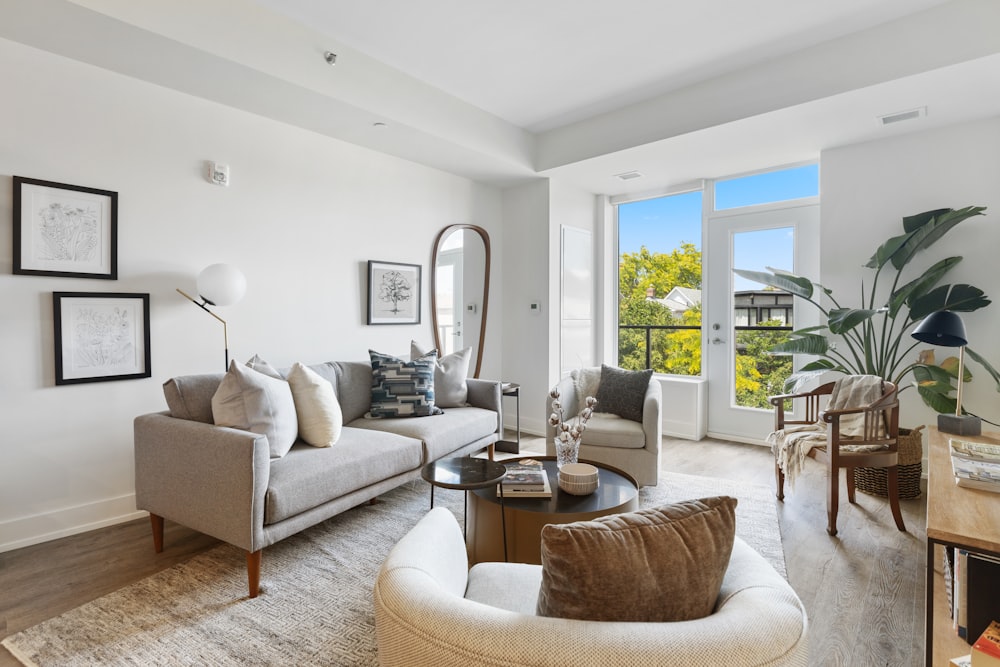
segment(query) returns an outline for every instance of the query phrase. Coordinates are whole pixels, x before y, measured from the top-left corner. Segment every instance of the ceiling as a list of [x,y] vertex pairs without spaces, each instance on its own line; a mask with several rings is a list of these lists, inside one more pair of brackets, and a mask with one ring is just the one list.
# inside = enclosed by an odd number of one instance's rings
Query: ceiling
[[[995,0],[840,0],[831,3],[794,0],[417,0],[149,0],[0,0],[0,36],[477,180],[505,186],[543,175],[600,194],[652,191],[700,178],[712,178],[816,158],[827,148],[1000,115],[1000,6]],[[878,116],[923,107],[927,114],[915,120],[882,127]],[[624,182],[613,175],[635,170],[643,177]],[[338,54],[333,68],[322,57],[326,50]]]
[[838,0],[834,2],[804,2],[800,0],[682,0],[420,0],[255,0],[259,4],[286,15],[384,63],[531,132],[541,132],[659,95],[721,74],[778,57],[941,4],[947,0]]

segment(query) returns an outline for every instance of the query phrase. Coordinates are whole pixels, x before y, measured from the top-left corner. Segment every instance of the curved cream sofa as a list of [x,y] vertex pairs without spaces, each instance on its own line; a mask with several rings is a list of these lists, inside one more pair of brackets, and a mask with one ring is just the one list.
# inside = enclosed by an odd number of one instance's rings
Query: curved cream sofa
[[374,587],[374,600],[379,661],[382,667],[557,666],[597,665],[631,667],[694,666],[715,667],[807,665],[807,617],[803,606],[791,587],[761,556],[737,537],[715,613],[700,620],[672,623],[642,623],[581,621],[534,616],[541,579],[542,566],[511,563],[479,563],[469,570],[461,528],[449,510],[439,507],[432,510],[393,548],[383,564]]

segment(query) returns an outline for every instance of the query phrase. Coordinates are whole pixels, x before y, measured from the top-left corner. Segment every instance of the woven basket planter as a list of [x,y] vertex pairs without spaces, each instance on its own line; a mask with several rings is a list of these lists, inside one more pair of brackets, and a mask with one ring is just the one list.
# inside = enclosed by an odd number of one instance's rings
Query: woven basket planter
[[[899,498],[904,499],[918,498],[921,494],[920,485],[922,470],[922,425],[914,429],[899,428],[898,454]],[[888,497],[887,473],[885,468],[866,468],[860,467],[855,469],[855,479],[856,489],[866,493],[884,497]]]

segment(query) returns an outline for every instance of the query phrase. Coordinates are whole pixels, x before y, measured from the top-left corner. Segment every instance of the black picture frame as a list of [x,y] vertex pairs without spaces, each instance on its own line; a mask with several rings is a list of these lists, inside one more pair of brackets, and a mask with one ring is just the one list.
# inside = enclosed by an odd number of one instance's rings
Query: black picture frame
[[17,176],[13,180],[13,274],[116,280],[118,268],[117,254],[118,236],[118,192]]
[[411,264],[368,260],[368,311],[367,324],[372,325],[399,324],[419,324],[421,320],[421,296],[422,286],[421,277],[422,267],[417,264]]
[[55,385],[147,378],[151,377],[150,354],[150,295],[145,293],[53,292]]

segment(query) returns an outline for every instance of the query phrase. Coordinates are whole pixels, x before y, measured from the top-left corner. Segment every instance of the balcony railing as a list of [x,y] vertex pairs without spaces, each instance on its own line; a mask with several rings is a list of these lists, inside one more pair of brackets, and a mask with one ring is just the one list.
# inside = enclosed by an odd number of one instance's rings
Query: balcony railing
[[[653,331],[665,331],[702,330],[702,325],[620,325],[618,330],[642,330],[645,334],[645,368],[652,368],[652,337]],[[739,332],[756,331],[765,331],[769,332],[784,331],[793,331],[793,326],[734,326],[738,341]],[[737,341],[737,350],[739,345]]]

